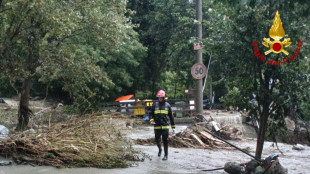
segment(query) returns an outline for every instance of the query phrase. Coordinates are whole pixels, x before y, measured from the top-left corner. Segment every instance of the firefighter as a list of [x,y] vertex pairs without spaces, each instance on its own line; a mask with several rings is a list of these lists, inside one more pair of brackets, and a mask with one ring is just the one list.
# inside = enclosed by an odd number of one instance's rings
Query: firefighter
[[154,125],[155,139],[157,145],[159,150],[158,155],[159,158],[161,155],[162,150],[161,145],[161,136],[163,141],[164,147],[164,156],[162,160],[167,160],[168,158],[168,143],[169,129],[169,125],[171,122],[171,127],[174,135],[175,131],[175,128],[174,119],[172,115],[171,107],[169,103],[165,101],[165,96],[166,98],[165,91],[160,89],[157,93],[156,97],[158,98],[158,101],[153,104],[152,109],[150,114],[151,118],[150,119],[150,123]]

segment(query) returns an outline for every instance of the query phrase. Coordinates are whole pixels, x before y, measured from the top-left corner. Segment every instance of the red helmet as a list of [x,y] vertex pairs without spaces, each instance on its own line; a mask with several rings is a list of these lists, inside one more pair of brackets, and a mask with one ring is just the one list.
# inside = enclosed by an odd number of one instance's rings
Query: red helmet
[[159,90],[156,95],[156,97],[161,97],[165,98],[166,97],[165,92],[164,90]]

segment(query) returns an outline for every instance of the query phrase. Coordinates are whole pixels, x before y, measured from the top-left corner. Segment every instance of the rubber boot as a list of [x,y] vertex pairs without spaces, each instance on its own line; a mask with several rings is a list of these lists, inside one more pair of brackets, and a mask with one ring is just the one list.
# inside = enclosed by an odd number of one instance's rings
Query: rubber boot
[[168,158],[169,157],[165,155],[162,159],[163,160],[167,160]]
[[160,148],[158,153],[158,157],[162,156],[161,155],[162,149]]

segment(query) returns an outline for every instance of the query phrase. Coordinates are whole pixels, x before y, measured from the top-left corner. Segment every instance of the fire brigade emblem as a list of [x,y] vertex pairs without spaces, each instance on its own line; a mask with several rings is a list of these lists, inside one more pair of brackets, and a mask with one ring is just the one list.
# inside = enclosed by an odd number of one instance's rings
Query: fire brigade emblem
[[287,47],[291,45],[290,38],[286,38],[281,42],[280,40],[285,36],[285,32],[282,25],[282,21],[281,21],[279,12],[277,11],[273,21],[273,25],[271,27],[269,31],[269,36],[274,40],[272,41],[271,42],[270,38],[264,38],[263,41],[264,39],[263,45],[270,48],[269,50],[264,53],[266,55],[270,53],[270,52],[277,53],[277,54],[282,52],[287,55],[290,53],[283,49],[283,46]]

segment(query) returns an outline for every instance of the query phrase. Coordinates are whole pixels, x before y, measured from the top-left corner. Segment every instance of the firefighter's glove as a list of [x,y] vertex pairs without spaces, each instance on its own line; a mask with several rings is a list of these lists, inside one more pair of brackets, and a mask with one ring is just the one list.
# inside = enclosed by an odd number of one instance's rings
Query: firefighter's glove
[[150,123],[151,125],[155,125],[154,119],[150,119]]
[[175,129],[172,129],[172,133],[175,134]]

